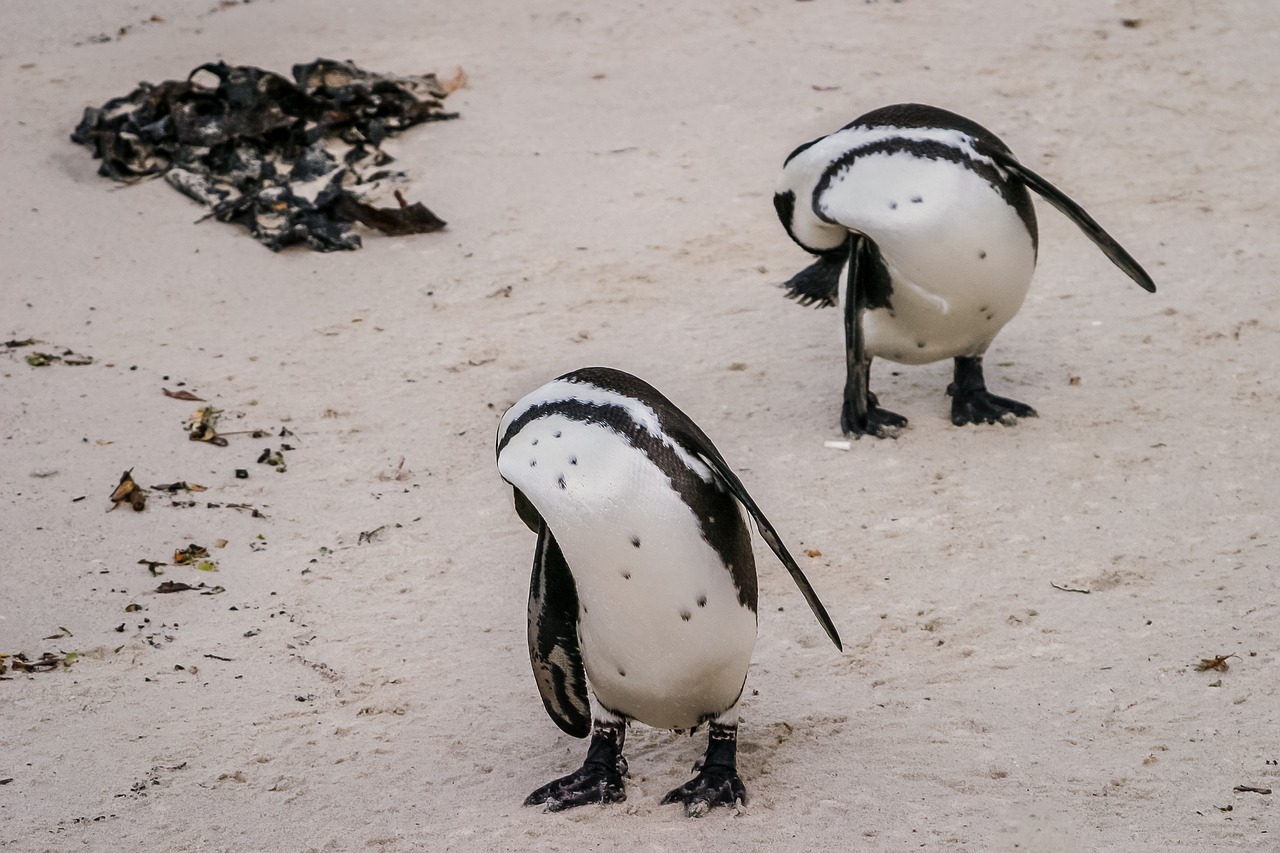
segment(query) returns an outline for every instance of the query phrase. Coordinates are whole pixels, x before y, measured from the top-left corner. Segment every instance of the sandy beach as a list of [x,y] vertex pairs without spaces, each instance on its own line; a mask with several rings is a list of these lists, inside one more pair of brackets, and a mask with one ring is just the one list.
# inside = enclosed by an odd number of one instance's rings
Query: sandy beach
[[[5,201],[0,220],[0,473],[5,499],[0,578],[0,846],[7,851],[826,850],[907,851],[1280,851],[1280,727],[1280,449],[1277,108],[1280,8],[1265,2],[847,2],[559,4],[298,0],[62,4],[6,3],[0,60]],[[741,708],[739,764],[750,802],[693,820],[660,798],[688,778],[706,739],[632,726],[626,803],[551,814],[520,805],[530,790],[581,765],[586,748],[547,719],[528,664],[525,615],[534,544],[494,466],[494,432],[505,408],[552,377],[587,364],[620,367],[653,383],[705,428],[797,556],[846,642],[837,653],[783,569],[757,537],[760,633]],[[770,199],[785,155],[878,105],[931,103],[975,118],[1090,211],[1155,277],[1156,295],[1137,289],[1066,219],[1039,201],[1040,259],[1028,301],[987,353],[988,384],[1040,411],[1013,427],[950,424],[947,363],[908,368],[877,361],[873,389],[912,424],[899,438],[836,448],[844,365],[838,311],[798,307],[777,287],[810,261],[779,226]],[[441,232],[392,238],[364,229],[358,252],[270,251],[157,179],[124,186],[99,176],[91,152],[68,139],[85,108],[218,60],[282,71],[323,56],[380,72],[467,77],[445,102],[460,118],[411,128],[382,145],[411,179],[407,194],[449,222]],[[227,445],[189,440],[190,416],[216,406]],[[108,500],[125,470],[149,493],[142,512]],[[173,564],[193,544],[208,555]]]

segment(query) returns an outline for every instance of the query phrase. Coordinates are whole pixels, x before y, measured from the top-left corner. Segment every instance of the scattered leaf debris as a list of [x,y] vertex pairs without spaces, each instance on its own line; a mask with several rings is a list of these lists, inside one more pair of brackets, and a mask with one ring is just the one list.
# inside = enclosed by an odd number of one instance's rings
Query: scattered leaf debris
[[1227,654],[1225,655],[1217,655],[1211,658],[1202,658],[1199,663],[1194,666],[1197,672],[1211,671],[1226,672],[1231,668],[1227,662],[1231,657],[1240,657],[1235,654]]
[[811,548],[805,550],[805,555],[811,558],[816,558],[822,556],[822,553],[819,549]]
[[142,511],[145,507],[147,495],[147,490],[137,485],[131,476],[132,468],[125,471],[121,476],[118,484],[110,496],[111,506],[106,512],[110,512],[126,501],[138,512]]
[[51,652],[43,652],[38,659],[31,660],[24,654],[20,652],[8,657],[9,665],[15,672],[32,673],[44,671],[50,671],[60,668],[69,668],[79,656],[76,652],[59,653]]
[[1237,793],[1257,793],[1263,795],[1269,795],[1272,793],[1272,789],[1268,787],[1259,787],[1248,785],[1236,785],[1233,790]]
[[156,561],[145,559],[141,559],[137,561],[139,565],[145,565],[148,569],[152,576],[158,576],[164,573],[160,568],[170,564],[160,561]]
[[270,448],[265,448],[256,460],[260,464],[265,464],[273,467],[277,472],[282,473],[286,471],[287,467],[281,451],[274,450]]
[[[378,208],[368,202],[384,184],[407,181],[404,171],[386,168],[394,159],[380,148],[384,138],[421,123],[457,118],[441,104],[450,92],[467,84],[462,69],[444,85],[433,75],[397,76],[367,72],[350,62],[321,59],[292,67],[293,80],[254,66],[231,66],[222,61],[197,66],[185,79],[143,84],[127,95],[87,109],[70,139],[89,148],[101,162],[98,174],[126,183],[161,174],[172,187],[211,209],[211,218],[241,225],[272,251],[301,242],[318,251],[354,250],[362,244],[352,225],[356,221],[394,236],[440,230],[446,224],[420,203],[410,204],[399,195],[397,208]],[[216,80],[215,86],[195,81],[197,77]]]
[[189,439],[193,441],[203,441],[219,446],[227,446],[227,440],[216,433],[215,426],[223,411],[212,406],[207,406],[199,409],[189,417],[187,427],[190,433]]
[[176,550],[173,557],[173,565],[187,565],[209,557],[208,549],[194,543],[190,543],[187,548]]
[[69,366],[83,366],[93,364],[95,360],[90,356],[78,354],[68,348],[60,355],[43,352],[33,352],[25,357],[26,363],[33,367],[42,367],[51,365],[55,363],[59,363]]
[[413,472],[405,469],[405,464],[406,458],[401,456],[398,463],[392,471],[379,473],[377,476],[380,481],[402,481],[410,479]]
[[154,490],[175,493],[180,491],[193,492],[202,492],[207,491],[207,487],[199,484],[194,484],[183,481],[166,484],[155,484],[150,488]]
[[156,588],[155,592],[164,594],[188,591],[199,591],[201,595],[214,595],[226,592],[225,587],[219,586],[208,587],[203,582],[195,586],[179,581],[164,581]]
[[161,387],[165,396],[170,398],[187,401],[196,401],[205,402],[204,398],[199,397],[190,392],[185,390],[171,391],[167,388]]
[[12,339],[4,342],[4,347],[11,349],[32,346],[43,342],[33,338],[28,338],[24,339]]

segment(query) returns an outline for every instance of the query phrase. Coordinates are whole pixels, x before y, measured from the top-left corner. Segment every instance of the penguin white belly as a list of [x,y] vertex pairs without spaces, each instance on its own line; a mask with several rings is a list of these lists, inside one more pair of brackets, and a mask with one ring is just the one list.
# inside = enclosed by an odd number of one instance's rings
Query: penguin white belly
[[986,179],[957,163],[902,154],[874,154],[856,159],[831,185],[820,200],[823,214],[844,226],[869,236],[877,245],[892,277],[891,309],[872,309],[864,317],[865,348],[870,355],[908,364],[922,364],[956,356],[980,356],[1000,329],[1017,313],[1027,293],[1034,270],[1036,254],[1032,238],[1017,212]]
[[732,577],[718,553],[704,540],[697,517],[643,451],[603,426],[555,415],[528,424],[499,456],[500,473],[533,503],[556,538],[575,581],[580,606],[578,630],[583,664],[592,689],[604,707],[658,728],[691,728],[734,705],[743,687],[756,637],[756,615],[740,602]]

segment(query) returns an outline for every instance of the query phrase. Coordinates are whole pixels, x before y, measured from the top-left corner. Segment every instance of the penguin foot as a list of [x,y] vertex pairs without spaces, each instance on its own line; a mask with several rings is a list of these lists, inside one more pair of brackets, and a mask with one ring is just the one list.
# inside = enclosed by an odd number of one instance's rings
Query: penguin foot
[[947,387],[947,394],[953,398],[951,418],[953,424],[959,426],[967,424],[1000,423],[1006,426],[1012,426],[1018,418],[1039,416],[1033,408],[1023,403],[994,395],[987,391],[984,378],[982,356],[965,357],[955,357],[954,381]]
[[734,768],[716,765],[703,767],[696,777],[680,787],[669,792],[662,800],[662,804],[683,803],[687,817],[700,817],[717,805],[735,806],[739,807],[745,804],[746,798],[745,788]]
[[847,398],[842,408],[841,427],[845,437],[868,435],[878,438],[897,438],[900,433],[908,424],[907,418],[889,410],[879,407],[875,394],[868,394],[868,404],[867,421],[865,425],[859,425]]
[[984,389],[958,390],[954,383],[948,387],[947,392],[953,398],[952,403],[951,420],[954,425],[961,426],[967,424],[1000,423],[1006,426],[1013,426],[1018,418],[1037,417],[1037,412],[1029,405],[1010,399],[994,395]]
[[626,798],[623,777],[627,771],[627,763],[624,757],[619,756],[616,764],[611,767],[600,763],[588,762],[575,772],[555,780],[535,790],[524,800],[524,806],[545,805],[548,811],[555,812],[582,805],[623,802]]

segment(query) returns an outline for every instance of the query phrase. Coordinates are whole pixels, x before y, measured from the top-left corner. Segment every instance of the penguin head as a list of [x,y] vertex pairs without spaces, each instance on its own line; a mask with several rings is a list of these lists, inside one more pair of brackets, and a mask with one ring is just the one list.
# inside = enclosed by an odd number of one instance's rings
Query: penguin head
[[820,254],[832,251],[844,245],[849,232],[843,227],[821,219],[814,211],[814,192],[831,158],[821,150],[828,137],[822,137],[801,145],[788,155],[775,187],[774,200],[775,210],[784,228],[793,241],[810,253]]

